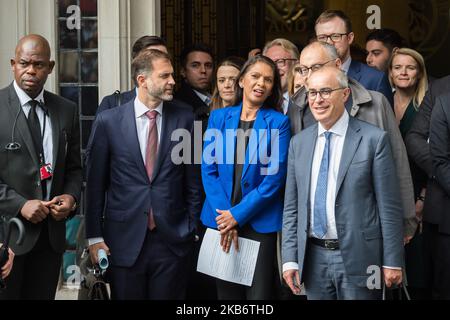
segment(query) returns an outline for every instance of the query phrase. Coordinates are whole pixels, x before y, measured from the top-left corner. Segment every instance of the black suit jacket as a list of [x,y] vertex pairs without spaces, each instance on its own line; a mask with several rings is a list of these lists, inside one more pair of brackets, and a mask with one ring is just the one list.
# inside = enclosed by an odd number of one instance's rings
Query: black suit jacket
[[128,267],[134,264],[141,250],[147,231],[148,211],[152,208],[157,230],[169,248],[177,255],[184,256],[188,254],[194,242],[195,229],[201,208],[201,192],[200,176],[195,166],[188,163],[177,164],[172,161],[172,151],[178,155],[180,151],[173,148],[180,146],[178,141],[172,141],[171,135],[178,128],[189,134],[193,127],[193,115],[191,111],[175,102],[164,102],[163,108],[161,133],[156,163],[151,182],[147,175],[139,146],[133,100],[126,104],[100,113],[94,123],[87,151],[87,183],[86,238],[102,237],[111,250],[111,260],[114,265]]
[[179,90],[175,94],[174,98],[183,102],[191,106],[194,113],[195,119],[196,120],[202,121],[202,129],[203,133],[207,128],[209,115],[210,111],[210,107],[202,101],[189,85],[185,82],[183,82]]
[[448,93],[436,98],[431,118],[430,141],[430,147],[432,163],[432,174],[434,183],[433,198],[437,203],[434,214],[436,217],[439,227],[439,232],[445,233],[450,235],[450,216],[449,212],[450,208],[450,94]]
[[[42,190],[40,183],[39,165],[31,135],[28,126],[26,117],[22,110],[18,97],[12,84],[0,91],[0,213],[9,217],[18,216],[24,223],[26,235],[22,246],[16,247],[13,243],[17,236],[13,232],[11,246],[17,255],[26,253],[33,248],[39,235],[43,223],[48,223],[50,242],[55,251],[61,253],[65,250],[65,221],[57,222],[50,216],[45,220],[37,224],[30,223],[21,217],[20,211],[26,201],[34,199],[43,199]],[[53,137],[53,174],[50,199],[57,195],[64,194],[70,194],[80,200],[82,177],[82,172],[80,152],[80,134],[78,108],[74,103],[44,90],[44,99],[51,121]],[[13,140],[22,146],[19,150],[12,151],[6,150],[6,145]]]
[[407,151],[411,159],[427,174],[428,178],[426,198],[424,206],[424,221],[434,224],[440,224],[440,210],[442,210],[442,199],[439,185],[433,177],[432,162],[429,143],[430,131],[430,126],[431,116],[437,97],[450,91],[450,76],[448,76],[434,81],[430,84],[429,89],[420,106],[411,128],[408,133],[405,140]]

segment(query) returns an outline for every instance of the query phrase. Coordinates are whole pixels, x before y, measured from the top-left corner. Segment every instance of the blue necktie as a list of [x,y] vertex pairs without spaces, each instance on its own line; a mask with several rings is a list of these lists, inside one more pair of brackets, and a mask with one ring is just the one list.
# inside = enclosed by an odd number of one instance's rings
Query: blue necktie
[[327,194],[328,170],[329,166],[329,156],[331,132],[325,132],[324,135],[326,139],[325,145],[322,158],[315,191],[313,231],[315,236],[319,238],[323,238],[327,232],[327,214],[326,210]]

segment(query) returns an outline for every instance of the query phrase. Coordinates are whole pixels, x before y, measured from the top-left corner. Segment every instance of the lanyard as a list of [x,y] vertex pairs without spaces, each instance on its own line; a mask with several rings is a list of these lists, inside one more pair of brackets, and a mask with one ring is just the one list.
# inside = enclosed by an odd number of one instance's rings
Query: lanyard
[[44,117],[43,120],[43,129],[41,139],[41,148],[39,156],[40,166],[44,165],[45,164],[44,147],[44,140],[46,125],[46,117],[47,117],[46,113],[44,109],[43,110],[42,108]]

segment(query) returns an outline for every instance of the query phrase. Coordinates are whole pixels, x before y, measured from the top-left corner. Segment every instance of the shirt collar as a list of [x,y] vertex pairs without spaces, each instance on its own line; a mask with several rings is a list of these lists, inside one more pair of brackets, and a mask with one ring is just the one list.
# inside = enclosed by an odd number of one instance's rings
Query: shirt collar
[[[142,103],[139,99],[140,98],[136,97],[134,103],[134,109],[136,118],[139,118],[145,115],[149,110],[149,108]],[[162,115],[163,106],[163,102],[161,101],[159,105],[154,109],[151,109],[157,111],[159,115]]]
[[208,101],[209,101],[210,103],[211,99],[209,96],[202,93],[194,89],[193,90],[201,100],[207,104],[209,104]]
[[321,124],[319,121],[318,126],[318,136],[322,135],[324,132],[328,131],[339,136],[344,136],[348,127],[349,120],[349,116],[347,111],[345,109],[343,114],[338,120],[329,130],[325,130],[325,129]]
[[342,63],[341,69],[346,73],[344,74],[348,74],[348,73],[352,60],[350,56],[346,61]]
[[[29,101],[33,100],[24,90],[19,87],[15,80],[14,79],[13,85],[16,93],[19,99],[21,106],[22,106],[26,105]],[[34,101],[35,100],[43,104],[44,104],[44,89],[42,89],[38,96],[34,98]]]

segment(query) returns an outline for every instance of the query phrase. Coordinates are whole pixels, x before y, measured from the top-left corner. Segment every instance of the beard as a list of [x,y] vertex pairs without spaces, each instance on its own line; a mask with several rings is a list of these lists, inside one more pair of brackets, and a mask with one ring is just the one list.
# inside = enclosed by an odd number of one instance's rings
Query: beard
[[148,95],[152,97],[157,98],[163,101],[169,101],[173,100],[173,87],[170,91],[164,87],[154,87],[152,86],[148,88]]

